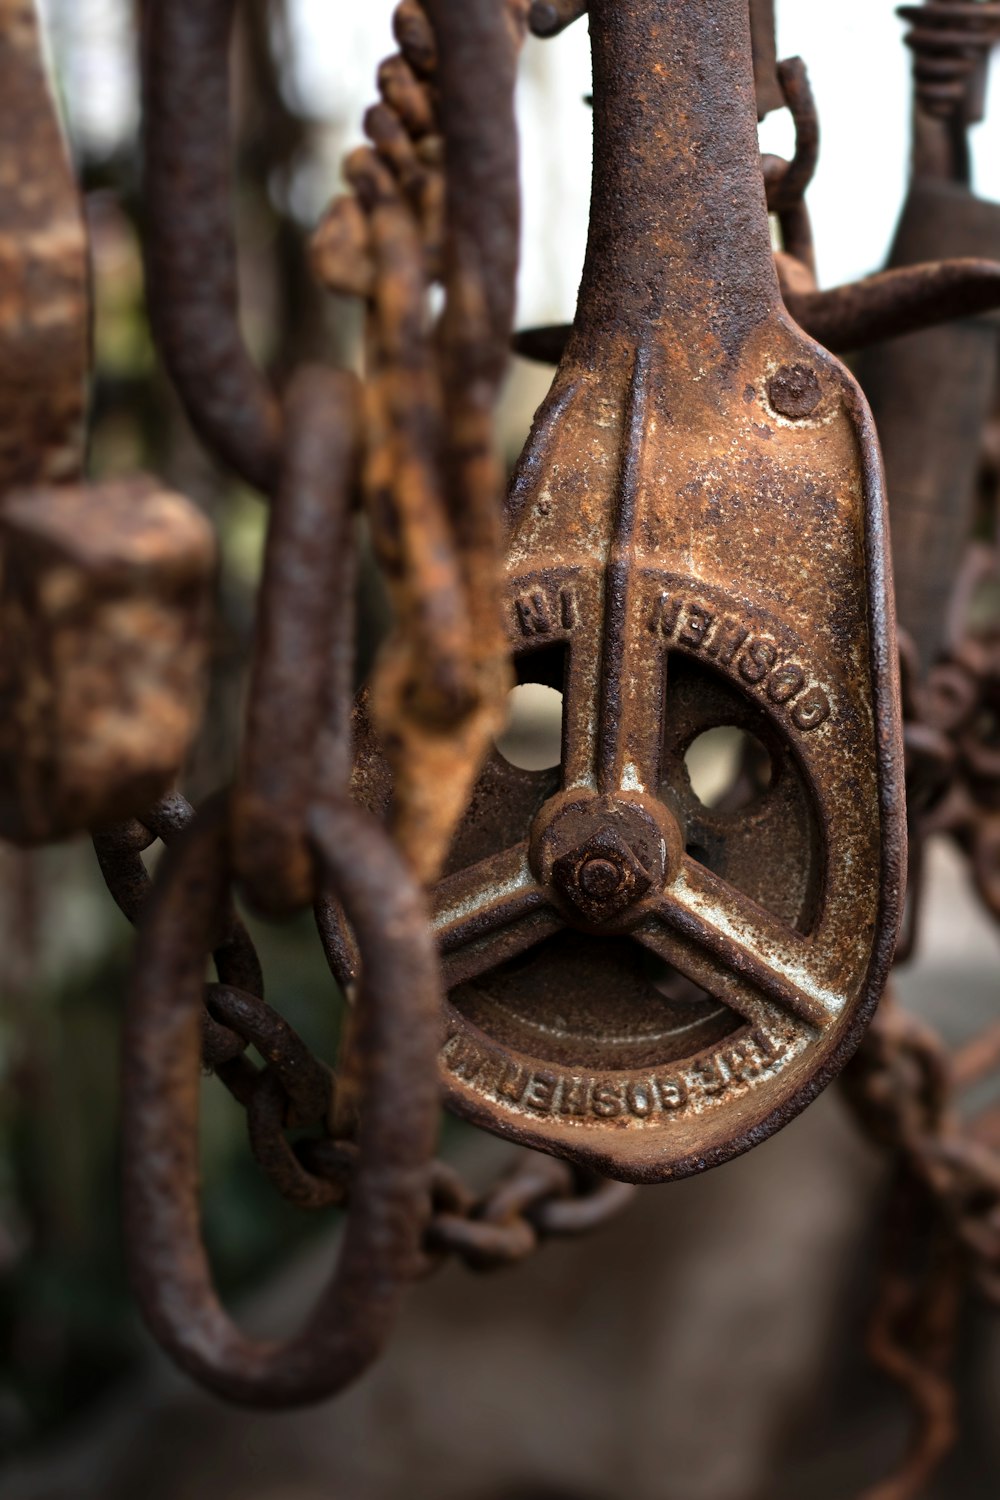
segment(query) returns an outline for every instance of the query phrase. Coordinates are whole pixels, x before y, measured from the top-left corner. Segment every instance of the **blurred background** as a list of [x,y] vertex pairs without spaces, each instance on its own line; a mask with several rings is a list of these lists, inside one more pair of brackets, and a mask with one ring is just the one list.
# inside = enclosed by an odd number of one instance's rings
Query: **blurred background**
[[[774,1141],[703,1179],[643,1192],[634,1210],[587,1243],[553,1245],[527,1268],[485,1279],[453,1266],[414,1292],[388,1357],[339,1404],[280,1418],[235,1412],[194,1391],[164,1366],[139,1325],[123,1275],[117,1216],[117,1037],[132,935],[106,893],[86,842],[27,856],[0,849],[0,1329],[0,1494],[21,1499],[389,1500],[621,1500],[776,1500],[854,1496],[893,1460],[906,1439],[907,1411],[863,1357],[886,1167],[856,1131],[835,1089]],[[187,788],[194,800],[226,781],[231,766],[265,520],[260,502],[220,476],[197,446],[154,359],[145,315],[139,245],[135,7],[130,0],[43,0],[52,61],[93,234],[96,310],[91,472],[97,477],[151,468],[206,507],[221,532],[224,558],[211,714]],[[278,373],[311,352],[354,358],[359,312],[315,288],[306,267],[302,240],[340,184],[340,159],[359,140],[378,60],[393,51],[390,0],[251,0],[243,5],[236,51],[238,208],[244,317],[258,357]],[[779,55],[806,58],[825,130],[822,163],[810,196],[823,285],[863,276],[883,261],[905,191],[911,72],[891,0],[779,0]],[[569,320],[583,258],[589,196],[589,57],[585,24],[550,42],[528,41],[520,84],[525,218],[519,325]],[[335,1249],[336,1217],[298,1215],[262,1179],[246,1150],[244,1116],[220,1088],[206,1085],[203,1115],[206,1232],[225,1292],[254,1328],[281,1332],[308,1307]],[[1000,939],[975,905],[956,855],[936,848],[921,959],[901,979],[904,1000],[958,1041],[995,1011]],[[1000,1338],[979,1306],[964,1331],[965,1436],[933,1495],[984,1500],[1000,1492]],[[322,1056],[332,1055],[339,1007],[309,922],[255,931],[274,1001]],[[505,454],[514,461],[550,372],[515,360],[501,416]],[[447,1128],[444,1151],[475,1179],[488,1180],[507,1148],[455,1125]],[[1000,97],[992,120],[973,133],[977,188],[1000,198]],[[782,112],[761,127],[764,148],[790,154],[792,125]],[[365,646],[370,652],[380,627],[377,599],[367,609]]]

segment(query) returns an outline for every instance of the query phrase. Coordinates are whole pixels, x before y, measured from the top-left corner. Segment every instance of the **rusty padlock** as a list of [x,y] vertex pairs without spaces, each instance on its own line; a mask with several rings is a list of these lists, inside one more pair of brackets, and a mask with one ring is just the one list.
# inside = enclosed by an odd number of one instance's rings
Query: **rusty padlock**
[[[440,1069],[449,1106],[487,1129],[632,1181],[658,1181],[699,1171],[753,1146],[794,1116],[834,1075],[855,1047],[882,990],[897,932],[906,855],[895,643],[881,466],[874,430],[860,390],[838,361],[804,335],[785,313],[774,273],[760,164],[747,0],[592,0],[595,154],[590,238],[574,331],[515,476],[509,502],[507,618],[520,683],[543,683],[564,693],[561,766],[536,773],[490,758],[433,899],[449,993]],[[722,725],[743,733],[753,751],[720,805],[702,805],[685,765],[693,741]],[[361,704],[355,786],[360,799],[385,807],[392,789]]]
[[17,158],[0,186],[0,580],[0,836],[23,844],[51,840],[139,813],[171,783],[183,761],[199,718],[207,662],[209,592],[215,569],[215,545],[209,523],[187,500],[144,478],[86,486],[80,484],[90,357],[90,308],[87,234],[79,198],[49,87],[33,0],[0,0],[0,131],[18,141]]

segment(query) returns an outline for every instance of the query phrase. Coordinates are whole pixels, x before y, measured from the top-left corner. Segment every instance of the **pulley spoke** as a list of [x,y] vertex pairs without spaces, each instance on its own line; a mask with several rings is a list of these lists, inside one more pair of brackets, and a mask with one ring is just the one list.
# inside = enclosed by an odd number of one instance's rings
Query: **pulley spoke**
[[843,1008],[843,998],[814,979],[815,957],[807,940],[772,919],[752,901],[690,859],[686,859],[676,880],[658,902],[657,915],[672,931],[702,949],[727,970],[739,986],[748,985],[765,997],[770,1005],[822,1032]]
[[528,847],[525,843],[492,856],[446,879],[436,888],[433,929],[444,960],[447,983],[452,986],[530,948],[559,929],[563,923],[535,879],[528,861]]

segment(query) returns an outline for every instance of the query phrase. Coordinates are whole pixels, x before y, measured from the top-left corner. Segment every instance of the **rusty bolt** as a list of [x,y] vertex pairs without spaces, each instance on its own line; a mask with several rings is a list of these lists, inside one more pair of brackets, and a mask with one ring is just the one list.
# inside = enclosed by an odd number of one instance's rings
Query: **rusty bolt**
[[579,873],[579,882],[582,889],[592,901],[605,901],[617,893],[626,877],[626,873],[616,861],[603,857],[594,856],[587,859],[581,867]]
[[610,828],[595,833],[585,844],[570,851],[554,862],[552,869],[552,883],[589,925],[600,925],[621,914],[648,893],[652,885],[650,876],[626,841]]

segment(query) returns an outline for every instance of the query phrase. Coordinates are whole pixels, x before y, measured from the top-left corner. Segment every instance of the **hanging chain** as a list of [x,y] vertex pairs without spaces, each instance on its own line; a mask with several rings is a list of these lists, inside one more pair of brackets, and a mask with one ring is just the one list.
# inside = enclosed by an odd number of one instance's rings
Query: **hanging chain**
[[[196,814],[177,796],[95,839],[102,870],[119,907],[140,927],[125,1044],[125,1214],[131,1272],[148,1324],[181,1365],[223,1396],[281,1406],[326,1396],[353,1379],[380,1350],[405,1285],[452,1254],[479,1270],[517,1263],[545,1240],[594,1228],[624,1207],[633,1190],[529,1153],[490,1193],[475,1195],[432,1153],[441,983],[419,886],[435,878],[486,748],[500,726],[509,673],[498,602],[501,477],[493,450],[493,413],[509,340],[518,237],[516,153],[512,101],[516,49],[527,27],[527,5],[403,0],[393,22],[402,52],[379,70],[382,100],[365,119],[372,146],[353,153],[345,169],[354,194],[335,203],[314,241],[314,262],[326,285],[364,297],[368,309],[366,385],[344,372],[302,369],[279,398],[251,360],[240,333],[229,195],[227,57],[235,0],[198,6],[154,0],[145,16],[147,268],[154,333],[192,423],[212,453],[271,502],[243,745],[233,789]],[[246,1110],[251,1151],[279,1193],[302,1208],[345,1207],[344,1247],[326,1292],[302,1333],[276,1346],[248,1341],[220,1308],[197,1223],[197,1077],[207,1066]],[[337,1073],[319,1061],[265,999],[259,961],[232,904],[232,883],[260,913],[282,917],[324,899],[337,912],[339,937],[327,941],[336,972],[358,971]],[[394,607],[395,629],[377,664],[371,702],[396,773],[391,830],[350,802],[355,506],[361,500]],[[169,847],[153,885],[141,854],[158,838]],[[444,287],[444,312],[432,319],[427,295],[435,281]],[[206,987],[202,969],[211,951],[217,979]]]
[[[351,192],[334,202],[312,241],[313,268],[328,289],[364,299],[366,377],[307,366],[276,392],[251,358],[240,329],[229,151],[229,45],[237,0],[150,0],[144,8],[146,255],[151,319],[158,346],[194,428],[219,462],[271,505],[245,726],[234,786],[196,812],[176,793],[94,838],[102,872],[121,911],[140,928],[125,1042],[125,1194],[130,1266],[147,1321],[176,1360],[214,1390],[233,1399],[278,1406],[323,1397],[355,1378],[383,1347],[405,1286],[453,1257],[477,1271],[519,1264],[546,1241],[590,1232],[623,1211],[636,1190],[529,1151],[486,1193],[475,1192],[434,1156],[441,979],[422,892],[438,875],[487,747],[500,727],[510,673],[499,605],[501,476],[493,422],[511,331],[519,229],[513,95],[517,51],[527,32],[553,37],[587,11],[581,0],[401,0],[393,20],[399,53],[382,64],[364,146],[345,165]],[[859,1119],[895,1162],[882,1290],[870,1340],[874,1359],[909,1391],[921,1419],[906,1465],[868,1500],[902,1500],[918,1493],[954,1438],[952,1369],[963,1278],[1000,1303],[1000,1107],[973,1112],[964,1102],[1000,1069],[1000,1026],[955,1053],[890,999],[884,1003],[847,1079]],[[1000,631],[975,617],[983,586],[1000,578],[993,473],[990,541],[975,544],[955,590],[950,647],[926,676],[903,640],[912,901],[899,959],[918,942],[926,841],[945,834],[962,850],[985,908],[1000,919]],[[199,1228],[197,1106],[201,1070],[210,1070],[245,1111],[251,1153],[281,1196],[302,1208],[346,1210],[341,1259],[304,1331],[279,1344],[249,1341],[221,1309]],[[803,65],[795,59],[771,71],[797,128],[794,159],[763,158],[768,204],[781,225],[780,280],[792,316],[833,349],[851,348],[996,301],[997,267],[917,268],[820,293],[804,196],[819,154],[817,113]],[[333,899],[317,916],[332,971],[353,992],[339,1067],[321,1061],[266,999],[260,963],[233,895],[276,919]],[[351,782],[357,522],[363,509],[395,618],[365,703],[386,746],[396,791],[388,829],[353,804]],[[965,126],[981,114],[983,62],[1000,23],[997,3],[906,6],[922,109]],[[107,530],[140,503],[177,545],[151,582],[140,536],[126,562],[144,599],[185,594],[183,627],[155,655],[183,662],[213,564],[205,534],[172,501],[139,485],[110,497]],[[65,339],[57,434],[42,432],[43,469],[6,482],[58,481],[56,511],[75,519],[84,356],[82,227],[70,215],[68,241],[76,236]],[[558,356],[566,330],[543,329],[521,338],[524,352]],[[94,604],[120,585],[121,559],[112,547]],[[176,696],[193,718],[195,652]],[[30,525],[8,506],[7,532],[29,534],[46,507],[35,506]],[[159,840],[167,849],[154,883],[142,857]],[[58,787],[68,816],[80,817],[79,787]],[[137,713],[154,741],[170,718]],[[40,781],[39,827],[56,798]]]

